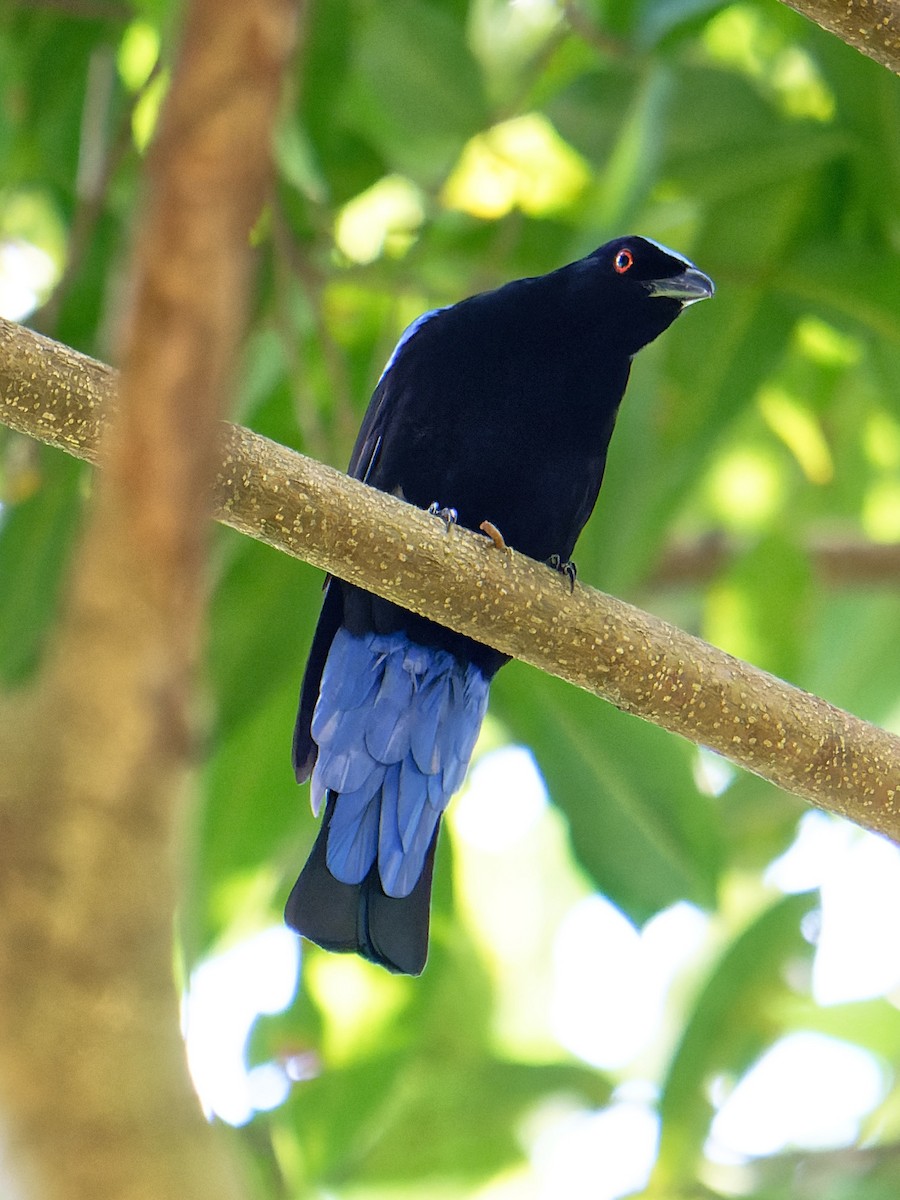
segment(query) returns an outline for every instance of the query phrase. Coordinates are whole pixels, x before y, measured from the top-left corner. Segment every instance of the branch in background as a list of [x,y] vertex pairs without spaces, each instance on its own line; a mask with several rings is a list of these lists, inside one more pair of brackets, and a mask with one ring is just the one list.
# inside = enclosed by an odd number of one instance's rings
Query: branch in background
[[617,59],[624,57],[628,46],[614,35],[610,33],[584,12],[571,0],[563,0],[562,11],[565,19],[569,26],[586,44],[590,46],[602,56]]
[[133,6],[129,3],[116,0],[17,0],[18,6],[28,9],[59,11],[76,18],[128,21],[134,14]]
[[76,183],[76,203],[68,236],[64,269],[52,292],[31,319],[35,328],[48,333],[55,330],[61,309],[81,271],[98,223],[106,206],[109,190],[116,172],[128,154],[134,152],[132,128],[135,109],[159,76],[162,64],[157,60],[141,87],[130,97],[113,138],[108,142],[107,128],[115,68],[114,52],[108,46],[96,50],[90,60],[81,129],[78,176]]
[[[830,587],[886,586],[896,588],[900,582],[900,543],[872,543],[844,536],[822,535],[813,539],[806,547],[814,571],[821,582]],[[677,543],[668,549],[647,582],[648,587],[659,588],[702,585],[712,580],[734,560],[738,559],[743,547],[732,539],[716,534],[693,541]]]
[[896,74],[900,74],[900,8],[896,0],[781,0],[789,7],[803,15]]
[[[555,574],[521,555],[498,554],[487,540],[457,528],[446,534],[441,521],[240,427],[226,425],[217,474],[216,507],[220,521],[604,697],[617,706],[718,751],[733,762],[826,809],[900,840],[900,740],[631,606],[580,586],[571,595]],[[0,323],[0,420],[93,462],[105,410],[114,403],[115,375],[108,368],[9,323]]]
[[[191,1200],[229,1200],[240,1193],[235,1171],[201,1113],[186,1070],[172,966],[172,922],[176,899],[174,829],[192,761],[193,677],[200,640],[208,502],[220,412],[244,320],[250,231],[264,203],[270,174],[269,143],[282,71],[292,40],[292,0],[196,0],[187,7],[183,44],[148,165],[149,193],[137,241],[122,357],[121,404],[102,442],[103,471],[52,647],[34,687],[4,703],[0,716],[0,1000],[7,1035],[0,1050],[0,1094],[4,1108],[7,1190],[30,1200],[149,1200],[176,1195]],[[32,414],[40,425],[68,389],[68,381],[35,378]]]
[[[324,276],[304,253],[293,234],[286,216],[277,204],[272,204],[272,231],[277,307],[282,343],[292,379],[303,389],[302,357],[292,316],[288,285],[296,281],[304,293],[326,368],[336,417],[335,423],[344,440],[353,443],[357,420],[353,408],[351,383],[346,361],[328,327],[322,301],[325,284]],[[311,397],[304,397],[301,390],[294,407],[297,420],[306,445],[314,454],[325,456],[328,438],[324,424]]]
[[[786,5],[893,72],[900,75],[900,7],[897,0],[781,0]],[[603,29],[572,0],[563,0],[562,10],[569,27],[584,41],[604,56],[616,58],[622,56],[623,46],[616,38]]]

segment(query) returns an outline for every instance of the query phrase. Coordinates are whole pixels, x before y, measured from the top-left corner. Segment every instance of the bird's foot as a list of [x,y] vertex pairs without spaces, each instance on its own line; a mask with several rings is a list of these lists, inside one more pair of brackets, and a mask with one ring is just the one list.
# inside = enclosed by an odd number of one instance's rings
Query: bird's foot
[[485,520],[480,523],[479,528],[493,544],[497,549],[505,551],[507,554],[511,554],[512,549],[506,542],[498,528],[491,521]]
[[454,508],[441,506],[437,500],[429,504],[428,513],[437,516],[444,521],[447,533],[458,521],[458,511]]
[[569,583],[570,592],[574,592],[574,588],[577,575],[577,570],[576,565],[573,561],[569,560],[564,561],[559,554],[553,554],[547,561],[547,565],[552,569],[560,574],[565,576]]

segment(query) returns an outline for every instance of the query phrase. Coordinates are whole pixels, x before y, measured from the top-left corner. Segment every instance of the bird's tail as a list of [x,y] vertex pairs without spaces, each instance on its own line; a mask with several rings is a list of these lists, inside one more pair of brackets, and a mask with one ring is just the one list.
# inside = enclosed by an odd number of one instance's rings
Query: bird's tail
[[328,950],[342,952],[356,952],[396,973],[419,975],[424,968],[428,946],[432,868],[438,831],[436,826],[418,881],[408,895],[397,898],[386,895],[380,879],[377,863],[373,863],[363,880],[357,884],[347,884],[336,879],[326,864],[327,842],[336,803],[339,799],[332,794],[328,799],[323,823],[312,851],[287,901],[285,915],[286,922],[304,936]]
[[439,648],[420,645],[401,632],[353,634],[343,626],[337,630],[326,660],[311,730],[318,753],[311,783],[314,811],[326,800],[325,818],[312,853],[289,898],[285,914],[288,924],[328,949],[356,951],[394,971],[417,974],[422,970],[427,952],[431,875],[440,817],[451,795],[462,783],[487,704],[489,682],[479,667]]

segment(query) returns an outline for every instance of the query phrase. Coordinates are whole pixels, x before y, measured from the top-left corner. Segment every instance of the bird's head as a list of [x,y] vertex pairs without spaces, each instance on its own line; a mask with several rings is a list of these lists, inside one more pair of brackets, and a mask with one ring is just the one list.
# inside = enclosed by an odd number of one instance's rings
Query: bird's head
[[577,269],[581,281],[602,297],[604,314],[611,313],[616,337],[628,340],[628,352],[633,354],[653,340],[671,324],[683,309],[714,294],[715,288],[711,279],[686,258],[650,239],[636,235],[615,238],[572,266]]

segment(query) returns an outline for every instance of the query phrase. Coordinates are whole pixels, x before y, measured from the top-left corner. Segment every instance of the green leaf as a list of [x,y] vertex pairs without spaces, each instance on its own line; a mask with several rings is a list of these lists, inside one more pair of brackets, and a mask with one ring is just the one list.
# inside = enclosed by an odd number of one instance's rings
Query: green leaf
[[447,9],[416,0],[397,0],[389,5],[371,3],[364,6],[354,50],[353,114],[359,129],[371,139],[384,156],[389,170],[398,170],[423,183],[433,182],[447,171],[466,139],[487,125],[488,119],[479,67],[467,43],[464,24]]
[[809,997],[797,997],[789,1006],[786,1016],[792,1028],[814,1031],[841,1040],[849,1041],[870,1051],[890,1063],[900,1062],[900,1023],[897,1019],[896,1006],[886,997],[850,1003],[823,1005],[816,1004]]
[[[359,965],[348,974],[363,995],[368,987],[377,1031],[368,1039],[363,1028],[355,1052],[336,1036],[340,1019],[326,1009],[316,1018],[305,995],[297,1008],[264,1023],[255,1040],[254,1058],[281,1058],[294,1047],[314,1044],[320,1048],[319,1075],[294,1087],[289,1103],[271,1118],[278,1146],[290,1131],[303,1130],[304,1158],[289,1160],[290,1181],[295,1194],[304,1194],[313,1183],[336,1189],[353,1179],[422,1188],[426,1181],[468,1185],[523,1160],[518,1128],[534,1107],[551,1099],[574,1106],[595,1107],[609,1101],[610,1081],[591,1068],[568,1062],[523,1063],[498,1055],[492,1043],[490,980],[468,943],[456,954],[434,953],[421,979],[387,978],[374,967]],[[377,1001],[386,999],[395,1016],[386,1026]],[[322,953],[313,950],[305,972]]]
[[595,218],[598,233],[591,230],[591,242],[604,240],[619,233],[626,226],[631,214],[642,205],[654,184],[662,151],[665,119],[672,91],[672,79],[669,71],[659,65],[647,71],[630,101],[614,146],[605,163]]
[[[575,550],[584,579],[627,598],[655,564],[668,529],[702,480],[725,433],[739,420],[758,388],[778,364],[790,337],[791,317],[776,301],[757,290],[723,290],[712,301],[689,313],[653,347],[643,352],[637,361],[613,439],[607,473],[596,509]],[[717,274],[702,254],[696,255],[698,263]]]
[[872,721],[883,723],[896,718],[898,689],[896,674],[885,667],[894,661],[900,628],[900,597],[890,589],[878,592],[861,588],[833,595],[823,604],[811,636],[811,668],[803,684],[828,700]]
[[788,963],[810,960],[811,948],[801,934],[801,922],[815,904],[817,893],[806,893],[782,898],[766,909],[730,943],[712,969],[695,1002],[671,1062],[659,1102],[662,1131],[653,1185],[663,1194],[673,1194],[696,1177],[697,1166],[713,1112],[708,1096],[709,1085],[716,1075],[740,1076],[783,1027],[785,1007],[792,994],[784,976]]
[[694,34],[702,27],[709,15],[722,8],[722,0],[640,0],[635,6],[637,13],[635,24],[635,40],[640,46],[648,48],[664,41],[668,44],[673,44],[687,35]]
[[217,699],[216,727],[219,734],[229,736],[233,728],[248,719],[271,694],[291,680],[296,699],[307,654],[322,602],[323,575],[300,561],[229,531],[221,533],[219,546],[225,565],[214,596],[208,657]]
[[[714,643],[761,668],[790,681],[799,681],[806,666],[806,644],[813,603],[813,582],[810,560],[790,537],[776,531],[758,542],[737,557],[707,592],[707,620],[704,635]],[[727,630],[730,619],[739,626],[733,631]],[[718,617],[716,609],[724,610]]]
[[638,78],[632,70],[614,64],[608,69],[581,74],[547,101],[547,112],[560,135],[585,157],[597,164],[605,164],[621,136],[622,117],[640,89]]
[[288,180],[299,192],[316,202],[324,201],[327,194],[326,184],[315,158],[310,142],[298,121],[285,116],[279,122],[275,131],[273,145],[276,163],[282,177]]
[[641,922],[668,905],[685,898],[704,906],[714,906],[719,858],[716,812],[707,797],[699,795],[692,776],[693,751],[689,744],[554,678],[534,676],[524,684],[521,673],[532,670],[517,663],[500,673],[492,688],[492,706],[513,737],[532,747],[552,797],[569,820],[573,851],[595,885],[635,921]]
[[35,670],[45,643],[49,626],[56,612],[61,587],[80,513],[79,491],[85,468],[81,463],[57,451],[41,448],[36,453],[42,477],[41,485],[32,497],[0,513],[0,678],[6,686],[21,684]]
[[187,906],[183,927],[191,961],[202,955],[242,911],[249,917],[277,916],[286,897],[284,877],[302,864],[315,832],[307,788],[298,788],[290,763],[291,737],[302,675],[321,601],[322,575],[285,555],[230,532],[222,536],[219,549],[227,561],[213,603],[208,661],[215,704],[212,749],[204,774],[202,796],[192,843],[193,903]]
[[[734,141],[726,146],[705,147],[693,153],[671,158],[667,166],[671,181],[695,202],[707,204],[734,200],[742,195],[752,194],[768,184],[779,184],[792,176],[807,174],[847,155],[853,148],[852,140],[844,132],[827,128],[799,131],[791,127],[781,130],[767,126],[761,136],[757,133],[742,141]],[[729,132],[733,139],[735,131],[733,127]]]
[[256,700],[248,702],[243,721],[216,739],[216,748],[202,775],[202,802],[195,807],[188,843],[190,868],[187,901],[181,923],[188,966],[194,965],[232,928],[254,929],[279,919],[287,893],[286,877],[295,866],[298,874],[316,834],[307,790],[297,786],[290,763],[290,739],[298,689],[292,681]]
[[812,307],[824,316],[837,322],[841,328],[882,339],[896,348],[900,346],[900,308],[896,302],[900,290],[900,260],[887,248],[863,244],[824,242],[784,265],[778,288],[807,307]]
[[755,775],[738,769],[736,775],[721,798],[723,843],[727,850],[729,869],[759,875],[794,842],[798,820],[810,809],[804,802]]

